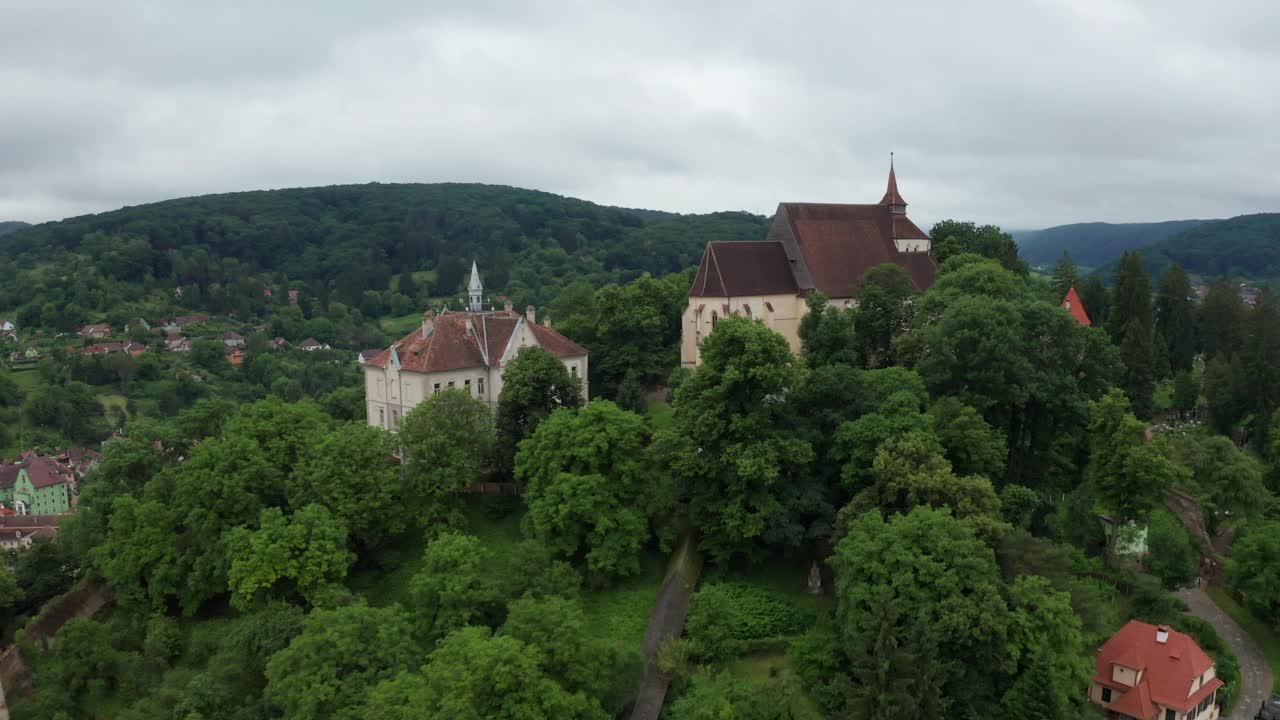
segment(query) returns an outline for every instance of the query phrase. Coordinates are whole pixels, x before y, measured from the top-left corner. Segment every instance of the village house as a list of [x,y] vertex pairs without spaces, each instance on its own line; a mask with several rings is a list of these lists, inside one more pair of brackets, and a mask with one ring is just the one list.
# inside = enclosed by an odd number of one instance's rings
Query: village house
[[28,548],[39,537],[51,537],[57,533],[48,528],[18,528],[0,527],[0,549],[13,550]]
[[225,349],[225,357],[232,366],[238,367],[242,365],[245,359],[245,351],[239,347],[229,347]]
[[584,399],[588,396],[588,351],[552,329],[548,323],[537,324],[535,307],[529,306],[523,315],[515,312],[508,301],[502,311],[484,311],[482,298],[483,292],[477,266],[473,263],[469,288],[470,303],[466,311],[457,312],[445,311],[438,315],[430,309],[424,314],[422,324],[389,348],[382,350],[363,364],[368,420],[369,425],[395,430],[406,413],[431,396],[449,388],[461,389],[494,407],[501,393],[504,368],[525,347],[541,347],[559,359],[581,386]]
[[367,349],[359,352],[357,359],[358,359],[358,364],[363,365],[367,364],[371,360],[383,351],[379,349]]
[[1215,695],[1224,683],[1216,677],[1214,661],[1187,635],[1162,625],[1158,626],[1132,619],[1100,648],[1095,659],[1095,673],[1089,695],[1091,701],[1103,707],[1110,717],[1143,720],[1217,720],[1219,713]]
[[40,360],[41,356],[37,348],[33,347],[27,347],[24,351],[11,353],[9,356],[9,360],[12,366],[28,366],[35,365]]
[[11,320],[5,319],[0,319],[0,331],[5,332],[11,332],[16,330],[16,326]]
[[82,327],[78,332],[79,336],[93,339],[99,339],[107,337],[112,333],[109,324],[103,324],[92,324]]
[[313,352],[319,350],[327,350],[331,349],[329,344],[320,342],[313,337],[309,337],[297,346],[299,349],[307,352]]
[[0,503],[11,508],[19,515],[37,514],[42,515],[51,515],[67,513],[71,511],[71,499],[70,486],[74,479],[70,471],[52,459],[27,452],[19,463],[0,463]]
[[834,307],[852,308],[860,279],[868,269],[884,263],[895,263],[905,270],[913,291],[923,291],[932,285],[938,265],[931,253],[931,238],[906,217],[906,203],[898,189],[892,162],[886,192],[879,204],[780,203],[764,241],[709,242],[706,247],[682,317],[681,364],[691,369],[700,363],[700,341],[712,332],[720,317],[736,315],[760,321],[786,338],[793,352],[800,351],[799,323],[808,310],[806,299],[814,292],[822,292]]
[[237,348],[245,346],[245,338],[239,334],[233,331],[231,331],[224,334],[221,339],[225,346],[229,348]]
[[192,351],[192,341],[181,334],[174,333],[167,336],[165,342],[166,351],[178,353],[186,353]]
[[1092,324],[1083,304],[1080,299],[1074,287],[1068,289],[1068,291],[1061,302],[1060,307],[1067,310],[1081,325],[1088,326]]
[[288,342],[282,337],[277,336],[268,342],[268,349],[274,350],[286,348]]

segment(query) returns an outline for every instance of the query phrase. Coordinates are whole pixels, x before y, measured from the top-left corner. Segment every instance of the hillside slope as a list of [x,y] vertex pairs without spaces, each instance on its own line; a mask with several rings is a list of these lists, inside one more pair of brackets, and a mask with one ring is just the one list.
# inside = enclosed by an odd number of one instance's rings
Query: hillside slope
[[1188,272],[1210,278],[1226,275],[1257,280],[1266,280],[1280,277],[1280,213],[1261,213],[1234,217],[1226,220],[1207,222],[1141,250],[1146,266],[1156,275],[1174,263],[1180,265]]
[[1065,249],[1077,264],[1092,268],[1104,265],[1119,257],[1123,252],[1158,243],[1168,238],[1209,221],[1201,220],[1179,220],[1165,222],[1116,224],[1099,222],[1071,224],[1030,231],[1017,231],[1013,233],[1023,258],[1034,267],[1053,264]]
[[19,221],[0,221],[0,235],[4,235],[13,232],[29,227],[31,226],[27,223]]
[[[634,278],[644,272],[662,275],[695,265],[707,240],[763,238],[767,218],[743,212],[686,215],[608,207],[548,193],[503,186],[472,184],[373,184],[230,193],[178,199],[28,227],[0,238],[0,263],[13,269],[0,278],[0,309],[37,302],[66,303],[64,292],[42,299],[36,290],[65,282],[63,268],[78,267],[79,307],[106,312],[104,296],[136,290],[138,295],[194,284],[206,304],[212,298],[229,311],[261,294],[264,281],[303,288],[310,296],[357,306],[368,292],[387,292],[394,276],[407,271],[430,271],[432,296],[449,298],[458,291],[473,259],[479,263],[487,292],[508,294],[518,303],[548,303],[567,285],[582,279],[597,285]],[[46,272],[22,285],[21,274]],[[82,292],[84,288],[107,287],[106,293]]]

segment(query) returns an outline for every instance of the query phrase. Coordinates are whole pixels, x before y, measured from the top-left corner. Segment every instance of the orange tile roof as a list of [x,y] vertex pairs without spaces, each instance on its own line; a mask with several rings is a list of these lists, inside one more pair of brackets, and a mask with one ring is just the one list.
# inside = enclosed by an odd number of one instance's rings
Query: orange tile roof
[[[1096,660],[1094,681],[1124,693],[1107,706],[1108,710],[1143,720],[1153,717],[1157,704],[1185,711],[1197,705],[1222,685],[1222,681],[1216,678],[1205,683],[1193,693],[1192,688],[1195,680],[1215,665],[1213,660],[1187,635],[1167,627],[1131,620],[1099,649]],[[1141,679],[1136,687],[1131,688],[1112,680],[1113,664],[1142,671]],[[1157,641],[1157,631],[1164,631],[1169,634],[1165,642]]]

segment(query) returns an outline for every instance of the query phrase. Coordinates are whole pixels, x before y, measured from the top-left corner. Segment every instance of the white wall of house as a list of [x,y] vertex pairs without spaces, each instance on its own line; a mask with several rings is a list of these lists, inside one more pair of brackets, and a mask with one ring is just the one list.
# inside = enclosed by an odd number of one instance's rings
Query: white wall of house
[[[730,315],[737,315],[762,321],[765,325],[786,338],[793,353],[800,352],[800,341],[798,331],[800,321],[807,312],[807,306],[803,296],[794,294],[730,297],[690,297],[682,318],[681,357],[682,366],[692,369],[701,363],[700,348],[701,341],[711,333],[715,322],[726,315],[724,306],[728,306]],[[842,299],[838,305],[844,307]]]

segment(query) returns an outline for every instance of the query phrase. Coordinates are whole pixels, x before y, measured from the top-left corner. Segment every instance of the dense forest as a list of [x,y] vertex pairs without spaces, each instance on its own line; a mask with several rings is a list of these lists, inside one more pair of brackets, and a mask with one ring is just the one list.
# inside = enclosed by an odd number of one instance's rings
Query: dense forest
[[[302,290],[326,311],[332,302],[381,314],[394,306],[403,312],[425,306],[425,298],[455,299],[473,259],[481,266],[486,287],[503,291],[519,305],[548,303],[573,281],[584,280],[596,286],[631,280],[646,272],[659,276],[695,265],[707,240],[762,238],[765,218],[744,213],[683,215],[612,208],[544,193],[502,186],[455,184],[371,184],[237,193],[186,198],[39,225],[4,236],[0,248],[4,271],[0,286],[0,309],[17,310],[25,325],[60,325],[66,330],[111,314],[122,317],[163,313],[174,303],[174,289],[182,287],[181,307],[248,317],[261,315],[263,287]],[[45,306],[52,305],[53,323],[40,316]]]
[[1019,246],[1022,257],[1033,266],[1044,266],[1054,263],[1063,251],[1069,252],[1076,261],[1085,267],[1098,268],[1115,260],[1124,252],[1155,244],[1177,234],[1203,224],[1206,220],[1179,220],[1153,223],[1110,223],[1098,222],[1069,224],[1037,230],[1017,231],[1012,233]]
[[1159,274],[1176,264],[1189,273],[1212,279],[1226,275],[1260,281],[1270,280],[1280,276],[1280,213],[1259,213],[1210,222],[1191,228],[1141,250],[1149,272]]

